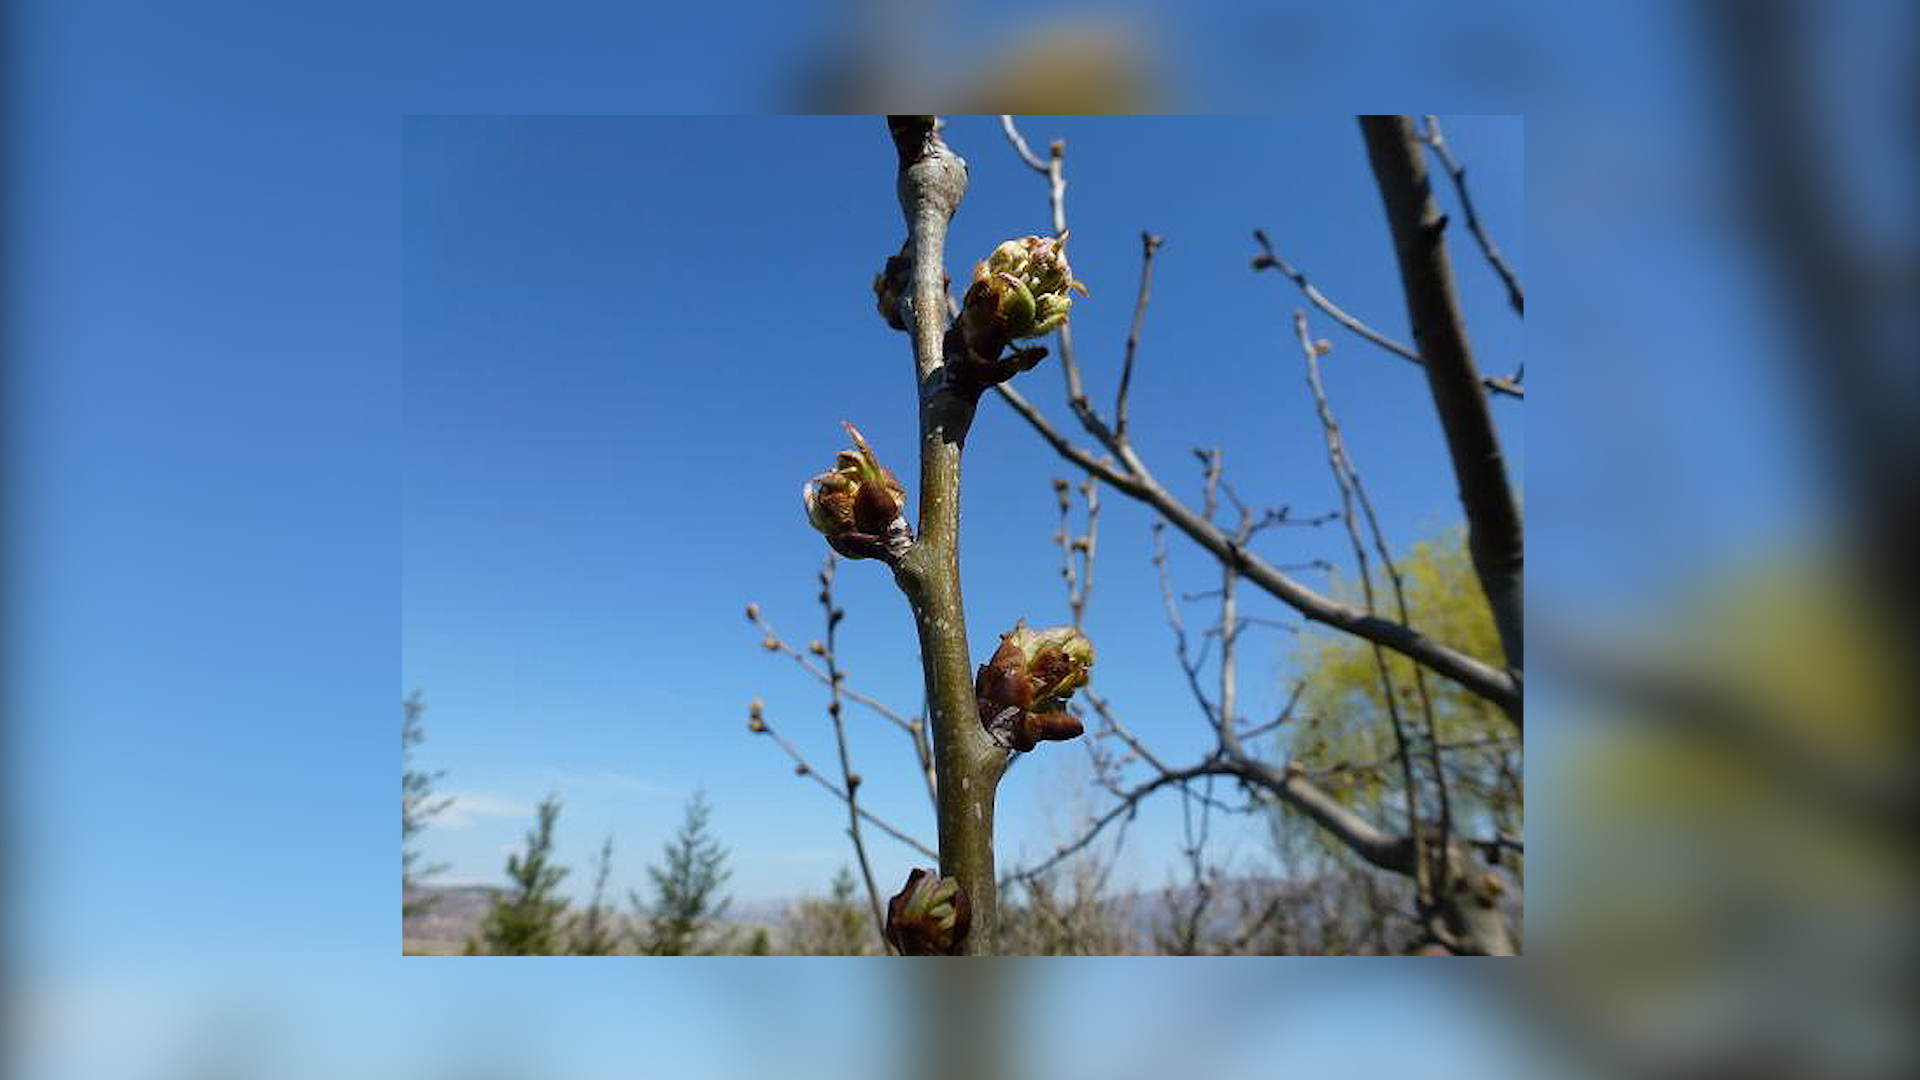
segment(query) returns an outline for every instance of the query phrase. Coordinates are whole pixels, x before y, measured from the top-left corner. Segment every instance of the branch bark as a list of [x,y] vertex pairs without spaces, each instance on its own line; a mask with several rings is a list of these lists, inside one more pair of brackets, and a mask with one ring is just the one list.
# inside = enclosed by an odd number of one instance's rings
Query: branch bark
[[[1523,670],[1522,519],[1507,478],[1504,461],[1458,308],[1444,236],[1447,220],[1437,207],[1412,121],[1406,116],[1367,116],[1359,120],[1393,237],[1414,337],[1446,437],[1468,524],[1470,554],[1493,613],[1508,665],[1516,672]],[[1519,722],[1518,704],[1507,711]]]
[[948,223],[967,190],[966,163],[944,145],[932,116],[892,116],[887,121],[899,155],[898,196],[908,226],[912,268],[911,322],[920,417],[920,503],[918,540],[894,566],[896,581],[911,604],[920,642],[934,746],[941,875],[958,879],[972,906],[972,922],[964,948],[967,955],[991,954],[997,938],[997,909],[992,836],[995,788],[1007,764],[1007,752],[996,745],[978,721],[960,584],[957,539],[962,451],[980,393],[948,378],[945,348],[947,305],[944,247]]

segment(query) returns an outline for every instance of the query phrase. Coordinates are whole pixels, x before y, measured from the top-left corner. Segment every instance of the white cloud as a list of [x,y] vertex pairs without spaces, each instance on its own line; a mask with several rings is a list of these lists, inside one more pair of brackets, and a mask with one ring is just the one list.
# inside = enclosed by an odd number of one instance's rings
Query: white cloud
[[650,795],[672,794],[676,789],[639,777],[608,770],[580,771],[546,770],[541,775],[545,784],[564,798],[570,791],[584,790],[629,792]]
[[534,808],[518,801],[474,792],[457,792],[451,794],[452,802],[443,812],[435,817],[431,823],[434,828],[461,828],[473,826],[483,817],[507,817],[522,818],[534,816]]

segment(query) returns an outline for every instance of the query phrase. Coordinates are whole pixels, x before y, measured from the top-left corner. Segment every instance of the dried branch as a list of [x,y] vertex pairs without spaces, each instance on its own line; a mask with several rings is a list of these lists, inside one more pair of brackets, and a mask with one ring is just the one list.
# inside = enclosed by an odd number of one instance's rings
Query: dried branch
[[1524,294],[1518,279],[1480,223],[1466,184],[1466,169],[1452,155],[1436,117],[1428,114],[1425,118],[1426,131],[1421,139],[1432,151],[1449,175],[1458,197],[1470,232],[1490,265],[1505,285],[1510,303],[1517,315],[1524,315]]

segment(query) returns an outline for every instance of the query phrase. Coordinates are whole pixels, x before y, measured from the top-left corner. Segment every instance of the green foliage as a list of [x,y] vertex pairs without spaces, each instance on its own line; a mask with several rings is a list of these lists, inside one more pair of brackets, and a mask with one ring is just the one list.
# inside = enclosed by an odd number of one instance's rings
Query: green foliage
[[413,768],[416,747],[426,738],[420,718],[425,708],[417,692],[403,700],[402,754],[403,772],[402,834],[403,838],[403,919],[425,914],[433,902],[433,898],[416,898],[411,895],[425,878],[444,871],[445,864],[423,865],[416,841],[431,819],[451,805],[452,798],[434,798],[434,784],[444,775],[444,770],[430,772]]
[[686,955],[725,952],[728,936],[713,929],[731,902],[718,894],[732,873],[725,868],[727,853],[706,831],[711,811],[702,792],[697,790],[689,801],[684,822],[675,840],[664,847],[665,866],[650,866],[648,870],[654,886],[654,902],[645,904],[637,894],[629,895],[636,910],[646,917],[646,926],[634,937],[639,951],[648,955]]
[[856,881],[847,867],[842,866],[833,879],[828,897],[806,897],[792,906],[787,913],[786,928],[789,950],[796,955],[831,955],[858,956],[875,955],[878,945],[873,918],[868,906],[859,901]]
[[550,955],[559,952],[568,902],[553,892],[569,870],[550,864],[554,826],[561,807],[557,797],[551,795],[538,806],[538,825],[527,834],[527,846],[523,855],[509,855],[506,870],[515,888],[494,902],[480,928],[478,940],[469,942],[468,952],[501,955]]
[[[1306,681],[1296,713],[1304,719],[1281,730],[1282,750],[1340,800],[1379,821],[1406,822],[1404,786],[1375,650],[1369,643],[1346,635],[1305,633],[1294,658]],[[1492,828],[1518,833],[1523,807],[1520,745],[1511,725],[1497,707],[1447,679],[1428,674],[1425,681],[1444,758],[1451,809],[1457,826],[1483,836]],[[1427,636],[1499,666],[1502,652],[1493,620],[1466,550],[1463,530],[1417,544],[1398,560],[1413,626]],[[1395,700],[1411,738],[1425,728],[1413,661],[1383,649]],[[1375,596],[1381,615],[1398,619],[1389,577],[1376,569]],[[1429,771],[1419,768],[1423,816],[1435,815]],[[1336,582],[1335,593],[1357,603],[1362,592],[1357,582]]]
[[584,913],[573,920],[568,950],[572,955],[612,955],[618,944],[618,937],[611,926],[611,911],[602,903],[609,874],[613,842],[610,835],[604,840],[596,865],[595,885],[591,902]]
[[750,956],[765,956],[770,955],[770,943],[767,931],[763,928],[756,929],[746,952]]

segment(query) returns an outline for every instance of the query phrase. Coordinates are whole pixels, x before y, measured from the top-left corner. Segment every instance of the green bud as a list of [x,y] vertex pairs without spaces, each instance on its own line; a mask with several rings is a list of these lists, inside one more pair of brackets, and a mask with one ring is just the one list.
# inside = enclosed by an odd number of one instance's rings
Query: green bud
[[965,891],[956,879],[939,877],[934,870],[913,869],[903,889],[889,900],[886,923],[886,937],[903,956],[959,955],[971,924],[971,909]]
[[849,424],[845,426],[858,449],[838,451],[834,470],[817,475],[803,487],[803,500],[809,523],[824,535],[835,551],[849,558],[896,559],[911,545],[912,535],[902,513],[905,502],[904,490],[888,469],[883,468],[859,432]]
[[1014,340],[1044,336],[1066,323],[1072,303],[1070,293],[1076,289],[1085,294],[1085,286],[1074,279],[1064,251],[1065,233],[1058,239],[1030,237],[1002,242],[975,269],[972,283],[965,296],[959,327],[971,351],[984,362],[995,362],[1004,348]]

